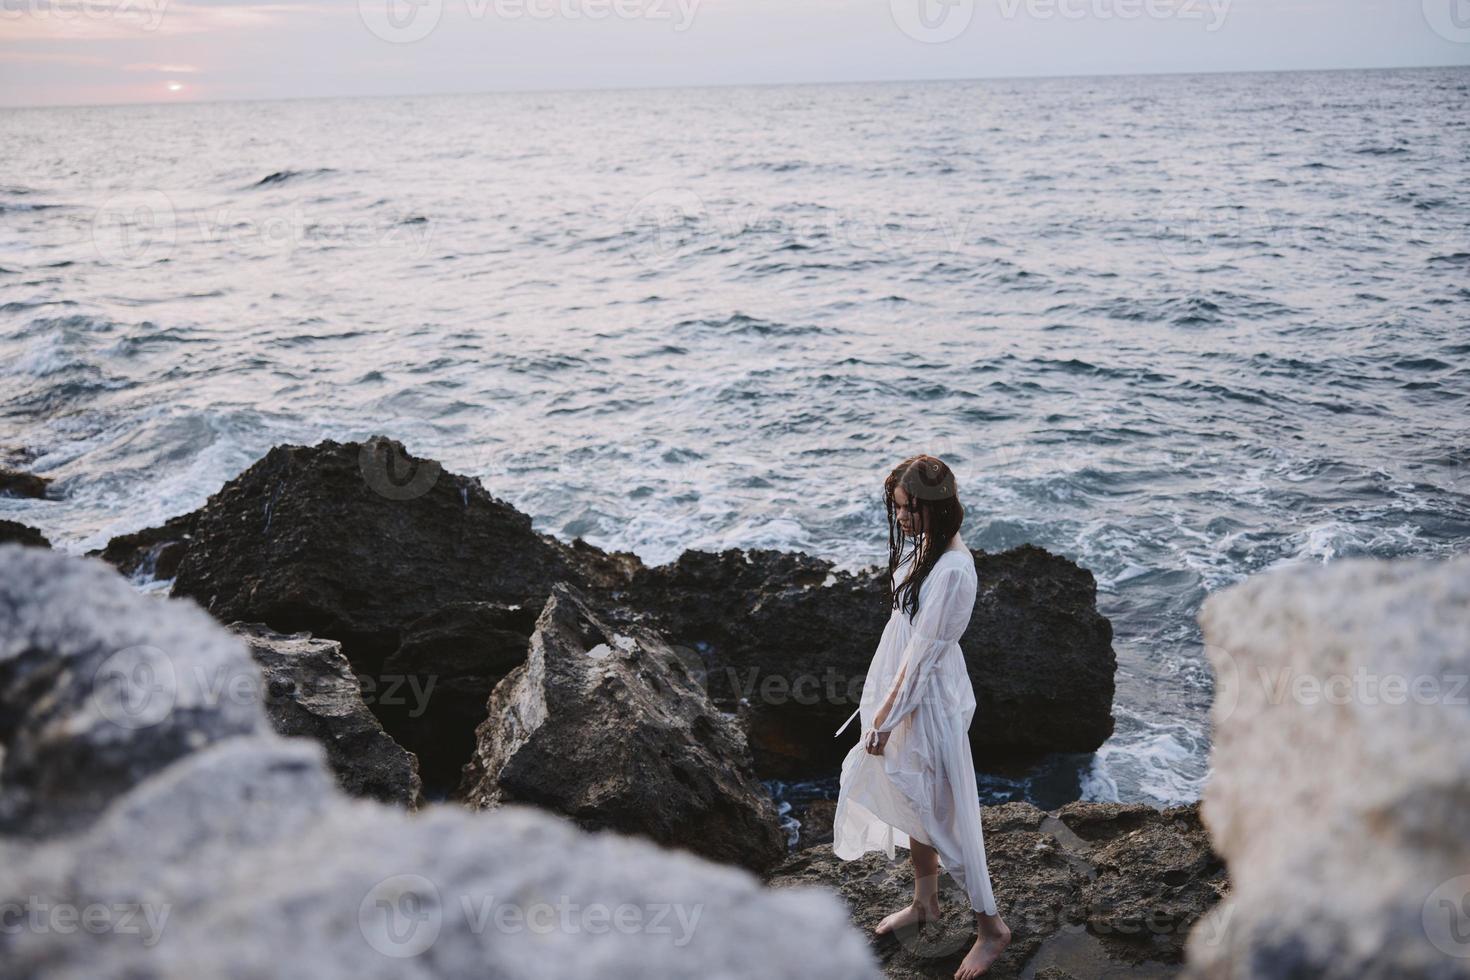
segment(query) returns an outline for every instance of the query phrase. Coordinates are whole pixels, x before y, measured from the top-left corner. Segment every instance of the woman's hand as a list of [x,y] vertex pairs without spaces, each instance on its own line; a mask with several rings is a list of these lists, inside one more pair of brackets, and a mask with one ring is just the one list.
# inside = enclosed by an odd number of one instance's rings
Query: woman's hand
[[882,755],[885,746],[890,734],[889,732],[885,732],[869,731],[865,736],[864,742],[867,752],[871,755]]

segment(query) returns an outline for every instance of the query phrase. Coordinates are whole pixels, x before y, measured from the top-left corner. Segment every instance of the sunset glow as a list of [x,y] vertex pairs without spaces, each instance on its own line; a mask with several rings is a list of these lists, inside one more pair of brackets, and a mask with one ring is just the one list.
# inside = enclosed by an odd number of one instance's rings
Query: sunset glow
[[[755,0],[303,0],[96,0],[35,0],[4,17],[5,44],[0,54],[0,105],[95,104],[173,99],[241,99],[479,91],[1172,73],[1454,65],[1470,62],[1470,30],[1455,15],[1457,0],[1394,3],[1348,0],[1327,6],[1262,0],[976,0],[828,0],[815,4],[777,4]],[[211,79],[207,90],[175,80],[198,72]],[[270,71],[261,72],[257,51],[271,50]],[[141,86],[129,74],[162,76]]]

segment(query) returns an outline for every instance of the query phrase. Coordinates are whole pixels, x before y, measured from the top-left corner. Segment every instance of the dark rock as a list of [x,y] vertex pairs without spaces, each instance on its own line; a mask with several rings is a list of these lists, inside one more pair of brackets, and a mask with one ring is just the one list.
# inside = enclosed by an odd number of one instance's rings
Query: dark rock
[[792,814],[800,823],[797,849],[800,850],[821,844],[831,845],[834,836],[833,831],[836,803],[831,800],[815,800],[794,808]]
[[[0,976],[32,980],[220,976],[398,977],[415,980],[452,976],[644,978],[707,972],[769,980],[821,977],[875,980],[879,975],[868,948],[825,889],[766,891],[754,875],[615,834],[585,834],[563,817],[515,804],[487,814],[431,804],[418,813],[345,796],[328,771],[324,747],[312,740],[281,737],[271,730],[260,702],[260,674],[242,643],[189,603],[143,597],[103,563],[6,545],[0,551],[0,724],[6,729],[4,803],[18,791],[48,805],[46,828],[77,831],[42,841],[0,836],[0,901],[8,926],[0,931]],[[90,663],[102,652],[140,642],[173,652],[178,696],[172,712],[145,729],[110,728],[78,709],[92,694]],[[140,671],[118,676],[139,695],[159,677]],[[36,772],[68,791],[37,797],[28,775]],[[10,768],[16,747],[32,764],[18,785]],[[820,959],[802,957],[815,943]]]
[[[1059,978],[1166,977],[1178,974],[1189,926],[1211,908],[1224,888],[1224,872],[1200,827],[1197,804],[1157,812],[1141,825],[1129,811],[1105,804],[1073,804],[1063,809],[1108,843],[1096,846],[1067,831],[1060,810],[1048,813],[1022,802],[983,808],[987,859],[1000,913],[1012,931],[1012,942],[986,975],[1001,980],[1028,975]],[[912,900],[913,873],[905,850],[892,863],[879,851],[847,863],[835,858],[828,843],[801,850],[764,876],[771,886],[822,885],[834,889],[849,906],[854,923],[867,933],[888,978],[950,977],[974,941],[974,920],[967,897],[946,871],[940,874],[941,921],[895,937],[875,938],[871,931],[883,917]],[[1154,922],[1153,929],[1133,930],[1139,922]]]
[[98,557],[112,565],[124,574],[136,580],[166,580],[174,577],[181,561],[189,546],[197,512],[173,517],[160,527],[146,529],[112,538],[105,547],[88,553],[88,557]]
[[256,732],[268,726],[255,697],[261,675],[240,641],[214,626],[194,604],[147,601],[105,564],[29,547],[2,545],[0,553],[0,697],[0,832],[41,836],[71,832],[88,824],[112,799],[180,757],[208,743]]
[[0,466],[0,496],[32,498],[43,498],[47,496],[50,479],[26,472]]
[[340,641],[357,671],[371,674],[399,647],[405,626],[452,603],[482,601],[516,603],[539,608],[556,580],[582,581],[563,544],[532,530],[530,518],[485,491],[478,481],[443,471],[437,462],[413,457],[396,441],[376,437],[363,443],[322,442],[314,447],[278,446],[226,485],[196,513],[193,539],[179,566],[172,594],[196,599],[220,620],[261,622],[280,632],[303,632]]
[[564,583],[556,585],[537,622],[526,661],[493,690],[473,761],[464,770],[463,797],[474,808],[523,801],[567,815],[587,829],[608,829],[646,836],[666,846],[686,849],[712,859],[760,871],[784,857],[786,846],[771,798],[755,777],[739,726],[712,707],[692,671],[692,664],[653,631],[632,624],[614,631],[590,606],[586,595]]
[[1096,581],[1091,572],[1062,557],[1030,544],[999,553],[975,552],[980,586],[974,616],[961,644],[966,653],[977,702],[972,739],[980,761],[999,755],[1025,756],[1049,752],[1092,752],[1113,733],[1112,704],[1116,666],[1110,621],[1096,610]]
[[27,525],[7,520],[0,520],[0,544],[11,543],[34,547],[47,548],[51,547],[49,540],[38,530]]
[[487,602],[455,602],[408,624],[398,649],[384,661],[380,674],[372,679],[384,693],[391,689],[401,692],[396,698],[385,694],[375,706],[386,727],[402,745],[418,756],[426,789],[438,797],[456,791],[463,768],[475,752],[475,730],[486,717],[488,697],[498,682],[526,660],[527,648],[541,607]]
[[[762,778],[795,779],[833,771],[853,742],[832,734],[858,704],[869,664],[888,617],[884,569],[856,575],[834,571],[830,563],[798,553],[739,549],[716,554],[688,550],[670,565],[637,570],[629,586],[609,597],[634,610],[628,617],[654,623],[672,639],[700,651],[706,661],[706,682],[711,697],[725,710],[739,709]],[[1093,575],[1067,560],[1031,545],[996,554],[975,552],[980,586],[972,622],[961,643],[969,663],[978,708],[970,732],[973,752],[982,769],[1031,762],[1048,752],[1092,752],[1111,734],[1115,660],[1109,622],[1096,611]]]
[[389,737],[364,702],[356,677],[337,642],[312,638],[309,634],[281,635],[260,624],[235,623],[228,629],[245,640],[264,677],[263,704],[273,727],[280,735],[312,738],[323,745],[340,786],[350,794],[416,809],[422,802],[417,760]]
[[1224,896],[1227,886],[1225,866],[1211,849],[1208,836],[1200,821],[1198,803],[1157,812],[1135,829],[1122,830],[1134,821],[1126,813],[1090,822],[1094,828],[1108,822],[1120,824],[1120,831],[1095,838],[1106,841],[1089,854],[1097,876],[1087,884],[1084,897],[1088,910],[1088,928],[1120,958],[1182,963],[1185,942],[1192,926]]

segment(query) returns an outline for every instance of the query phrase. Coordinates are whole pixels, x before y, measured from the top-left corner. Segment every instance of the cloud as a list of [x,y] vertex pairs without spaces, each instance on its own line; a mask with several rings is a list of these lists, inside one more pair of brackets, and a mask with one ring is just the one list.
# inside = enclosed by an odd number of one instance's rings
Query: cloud
[[169,74],[191,74],[201,71],[197,66],[182,64],[135,63],[122,66],[125,71],[153,72]]

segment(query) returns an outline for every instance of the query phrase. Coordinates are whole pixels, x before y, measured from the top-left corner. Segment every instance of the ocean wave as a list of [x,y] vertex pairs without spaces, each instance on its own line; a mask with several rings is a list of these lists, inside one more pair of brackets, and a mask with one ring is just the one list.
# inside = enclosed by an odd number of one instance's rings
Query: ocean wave
[[318,178],[337,173],[335,168],[316,168],[303,170],[286,170],[276,171],[269,174],[250,185],[247,189],[277,186],[292,181],[306,180]]

